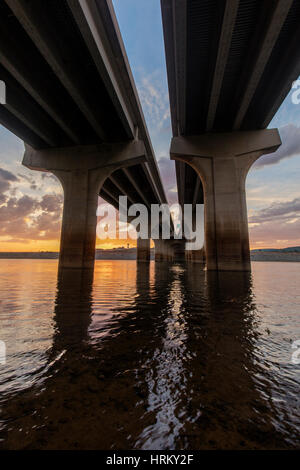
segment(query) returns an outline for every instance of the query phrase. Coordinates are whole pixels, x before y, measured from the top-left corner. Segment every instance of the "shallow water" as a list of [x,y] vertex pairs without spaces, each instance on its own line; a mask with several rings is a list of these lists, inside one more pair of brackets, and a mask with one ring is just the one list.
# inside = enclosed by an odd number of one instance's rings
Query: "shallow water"
[[57,262],[50,260],[0,260],[0,340],[5,342],[7,350],[6,364],[0,365],[0,448],[5,449],[216,449],[254,449],[299,448],[300,412],[299,400],[300,366],[292,363],[292,342],[300,338],[300,263],[253,263],[253,275],[226,273],[217,275],[205,273],[196,265],[176,265],[150,262],[150,267],[143,264],[136,269],[136,261],[97,261],[93,281],[89,276],[65,272],[57,282]]

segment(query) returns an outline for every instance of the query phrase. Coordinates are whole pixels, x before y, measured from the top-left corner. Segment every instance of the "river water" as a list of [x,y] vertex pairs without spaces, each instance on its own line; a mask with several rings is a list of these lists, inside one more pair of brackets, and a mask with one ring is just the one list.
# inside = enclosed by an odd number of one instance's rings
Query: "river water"
[[53,260],[0,260],[0,340],[6,344],[6,364],[0,364],[0,449],[190,449],[267,449],[300,448],[300,407],[299,403],[300,365],[293,363],[293,341],[300,339],[300,263],[276,263],[254,262],[252,275],[231,273],[215,274],[202,272],[197,265],[183,265],[156,263],[137,265],[135,261],[97,261],[93,280],[86,274],[65,272],[57,282],[57,262]]

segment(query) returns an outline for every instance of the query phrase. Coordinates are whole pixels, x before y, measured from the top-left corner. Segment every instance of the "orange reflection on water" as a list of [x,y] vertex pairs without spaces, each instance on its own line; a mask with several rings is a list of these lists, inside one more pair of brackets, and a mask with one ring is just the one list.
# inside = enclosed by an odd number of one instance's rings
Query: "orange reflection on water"
[[137,263],[133,261],[96,261],[94,277],[87,271],[64,271],[56,278],[57,262],[42,260],[1,260],[0,265],[0,288],[2,299],[0,318],[0,339],[6,342],[8,355],[6,367],[0,369],[0,448],[9,449],[77,449],[132,449],[136,448],[161,449],[299,448],[300,412],[296,405],[300,386],[298,370],[291,362],[291,341],[300,337],[300,298],[297,290],[300,280],[300,265],[296,263],[253,263],[253,276],[239,273],[205,273],[195,265],[159,263]]

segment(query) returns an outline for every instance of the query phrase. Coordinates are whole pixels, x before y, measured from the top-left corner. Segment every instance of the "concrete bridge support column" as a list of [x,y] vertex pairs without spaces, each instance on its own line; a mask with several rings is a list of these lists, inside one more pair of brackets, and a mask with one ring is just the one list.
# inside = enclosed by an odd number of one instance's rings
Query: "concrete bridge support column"
[[163,260],[166,261],[172,261],[173,259],[173,251],[172,244],[171,240],[162,240],[162,250]]
[[140,262],[149,262],[150,260],[150,238],[146,239],[137,238],[137,261]]
[[164,261],[164,247],[163,245],[164,241],[160,239],[156,239],[155,241],[154,239],[155,249],[155,261]]
[[145,150],[142,141],[134,141],[129,143],[119,144],[105,144],[94,146],[85,146],[39,150],[26,146],[23,163],[27,167],[36,170],[51,172],[57,176],[63,186],[64,194],[64,204],[61,237],[59,265],[60,270],[64,268],[92,269],[94,265],[95,252],[98,197],[101,187],[109,175],[118,168],[128,166],[145,161]]
[[174,257],[174,253],[172,245],[173,244],[169,241],[167,241],[167,253],[168,259],[169,261],[173,261]]
[[94,268],[96,237],[96,233],[98,197],[101,187],[110,173],[106,168],[93,170],[56,171],[52,172],[59,178],[64,190],[64,203],[61,236],[59,264],[60,268]]
[[204,249],[199,249],[201,250],[191,250],[186,252],[187,256],[187,258],[190,262],[197,263],[204,266],[205,262],[205,254]]
[[255,131],[241,131],[215,134],[211,133],[190,137],[174,137],[171,146],[171,158],[183,161],[189,164],[196,170],[202,181],[204,189],[205,227],[205,245],[207,270],[232,271],[251,271],[245,187],[246,176],[250,167],[261,155],[274,152],[282,144],[277,129]]
[[169,261],[173,258],[172,257],[169,244],[169,240],[156,239],[158,240],[154,240],[155,246],[155,261]]
[[175,262],[184,262],[186,259],[186,253],[185,248],[186,242],[183,238],[182,240],[177,240],[173,242],[173,248],[174,256],[173,258]]

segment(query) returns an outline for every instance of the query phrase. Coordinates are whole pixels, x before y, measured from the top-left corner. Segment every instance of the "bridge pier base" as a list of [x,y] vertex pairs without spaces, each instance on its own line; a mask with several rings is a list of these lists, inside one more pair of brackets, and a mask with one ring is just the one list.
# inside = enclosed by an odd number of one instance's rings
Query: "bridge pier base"
[[173,260],[172,251],[169,240],[168,240],[156,239],[158,240],[154,240],[155,246],[155,261],[169,261]]
[[174,251],[172,245],[173,244],[169,241],[167,241],[167,253],[168,259],[169,261],[173,261],[174,257]]
[[196,263],[203,265],[205,264],[205,254],[204,249],[199,249],[201,250],[194,250],[186,251],[186,259],[191,262]]
[[140,262],[149,262],[150,260],[150,238],[146,239],[137,238],[137,261]]
[[274,152],[282,144],[277,129],[254,131],[243,131],[227,133],[208,133],[203,135],[190,137],[174,137],[171,146],[171,158],[183,161],[191,165],[197,172],[202,181],[204,190],[205,226],[205,240],[206,262],[207,270],[232,271],[251,271],[245,185],[246,177],[250,167],[261,155]]
[[174,240],[172,246],[173,246],[174,256],[174,261],[177,262],[184,262],[186,259],[186,254],[185,247],[186,243],[185,239],[177,239],[179,240]]
[[123,144],[107,144],[92,146],[84,146],[39,150],[35,150],[27,145],[22,164],[30,169],[51,172],[57,176],[62,185],[64,193],[64,204],[61,235],[59,265],[60,270],[66,268],[93,269],[95,257],[96,233],[98,198],[101,187],[112,172],[119,168],[128,166],[145,161],[145,150],[142,141],[134,141]]
[[158,240],[154,240],[155,248],[155,261],[157,262],[166,260],[165,259],[164,242],[163,240],[157,239]]

